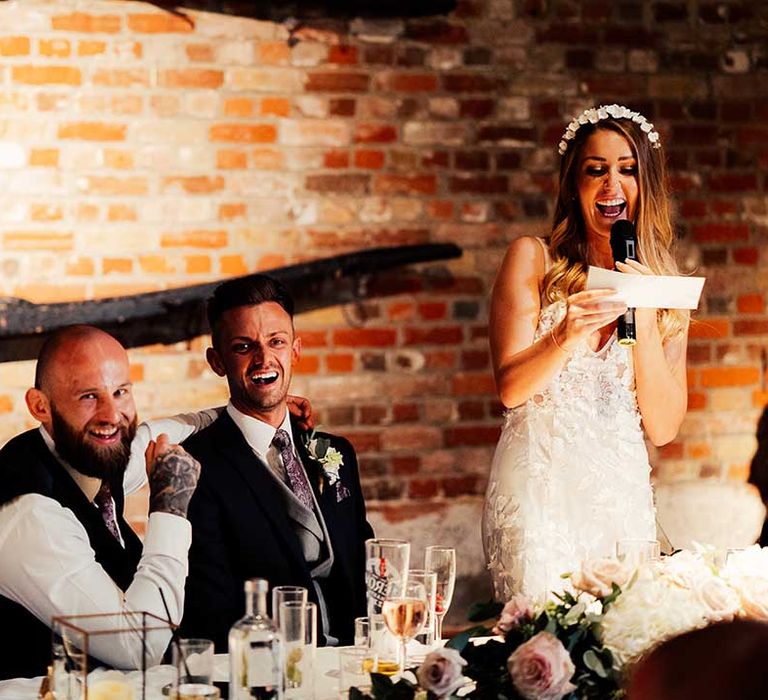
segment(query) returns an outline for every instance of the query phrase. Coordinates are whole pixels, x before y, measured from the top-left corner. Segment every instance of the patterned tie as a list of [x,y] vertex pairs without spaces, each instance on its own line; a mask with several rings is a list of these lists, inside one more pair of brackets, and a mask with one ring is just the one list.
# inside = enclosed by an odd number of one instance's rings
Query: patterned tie
[[115,517],[115,511],[114,504],[109,486],[107,482],[103,482],[101,487],[93,501],[97,506],[108,529],[115,538],[120,542],[120,536]]
[[303,469],[293,451],[290,436],[284,429],[278,429],[275,434],[272,443],[278,450],[287,474],[291,489],[300,501],[309,509],[313,510],[313,501],[310,487]]

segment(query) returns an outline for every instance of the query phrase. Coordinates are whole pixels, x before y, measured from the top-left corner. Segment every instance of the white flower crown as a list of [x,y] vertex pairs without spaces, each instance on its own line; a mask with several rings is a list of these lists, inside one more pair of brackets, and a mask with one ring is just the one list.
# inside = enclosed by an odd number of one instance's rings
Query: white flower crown
[[580,126],[588,124],[595,124],[601,120],[610,118],[617,119],[628,119],[638,124],[643,132],[647,134],[648,139],[654,148],[660,148],[659,135],[654,129],[654,125],[638,112],[629,110],[626,106],[614,104],[609,105],[602,105],[596,108],[590,108],[586,110],[569,124],[564,132],[558,145],[558,151],[561,156],[565,154],[568,148],[568,142],[575,138],[576,133]]

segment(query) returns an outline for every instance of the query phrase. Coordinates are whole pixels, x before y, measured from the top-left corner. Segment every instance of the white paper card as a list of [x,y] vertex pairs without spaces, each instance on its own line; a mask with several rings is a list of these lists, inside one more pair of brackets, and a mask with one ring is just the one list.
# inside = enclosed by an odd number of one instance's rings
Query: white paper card
[[589,266],[586,289],[615,289],[617,293],[616,297],[623,301],[631,308],[660,308],[697,309],[705,278],[701,277],[644,275],[623,273],[597,267]]

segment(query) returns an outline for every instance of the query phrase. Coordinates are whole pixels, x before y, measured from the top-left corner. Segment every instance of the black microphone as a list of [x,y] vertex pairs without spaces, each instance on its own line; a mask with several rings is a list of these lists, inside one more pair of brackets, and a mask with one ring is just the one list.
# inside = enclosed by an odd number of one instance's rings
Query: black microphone
[[[627,259],[638,261],[636,250],[638,245],[634,226],[629,220],[622,219],[617,221],[611,226],[610,243],[614,262],[623,262]],[[636,345],[635,312],[634,308],[628,308],[624,315],[617,318],[617,334],[619,344],[625,346]]]

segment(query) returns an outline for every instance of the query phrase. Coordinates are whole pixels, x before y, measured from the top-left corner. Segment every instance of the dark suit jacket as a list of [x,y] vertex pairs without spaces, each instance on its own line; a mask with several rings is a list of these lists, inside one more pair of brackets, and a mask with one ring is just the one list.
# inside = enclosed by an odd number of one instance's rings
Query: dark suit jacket
[[[217,652],[226,652],[228,632],[233,623],[244,615],[244,580],[256,577],[266,578],[271,585],[299,585],[308,588],[310,600],[317,600],[310,573],[291,521],[286,513],[279,486],[266,465],[257,458],[228,414],[224,411],[214,423],[185,441],[184,446],[202,465],[201,476],[188,510],[192,534],[182,634],[188,637],[202,637],[214,640]],[[365,615],[364,540],[374,535],[367,521],[355,453],[350,443],[344,438],[322,434],[344,456],[339,478],[349,494],[338,502],[336,485],[324,484],[320,493],[321,466],[307,456],[300,429],[294,424],[292,428],[297,452],[304,466],[325,520],[334,554],[334,563],[328,578],[319,581],[328,610],[329,633],[345,644],[352,643],[355,616]]]

